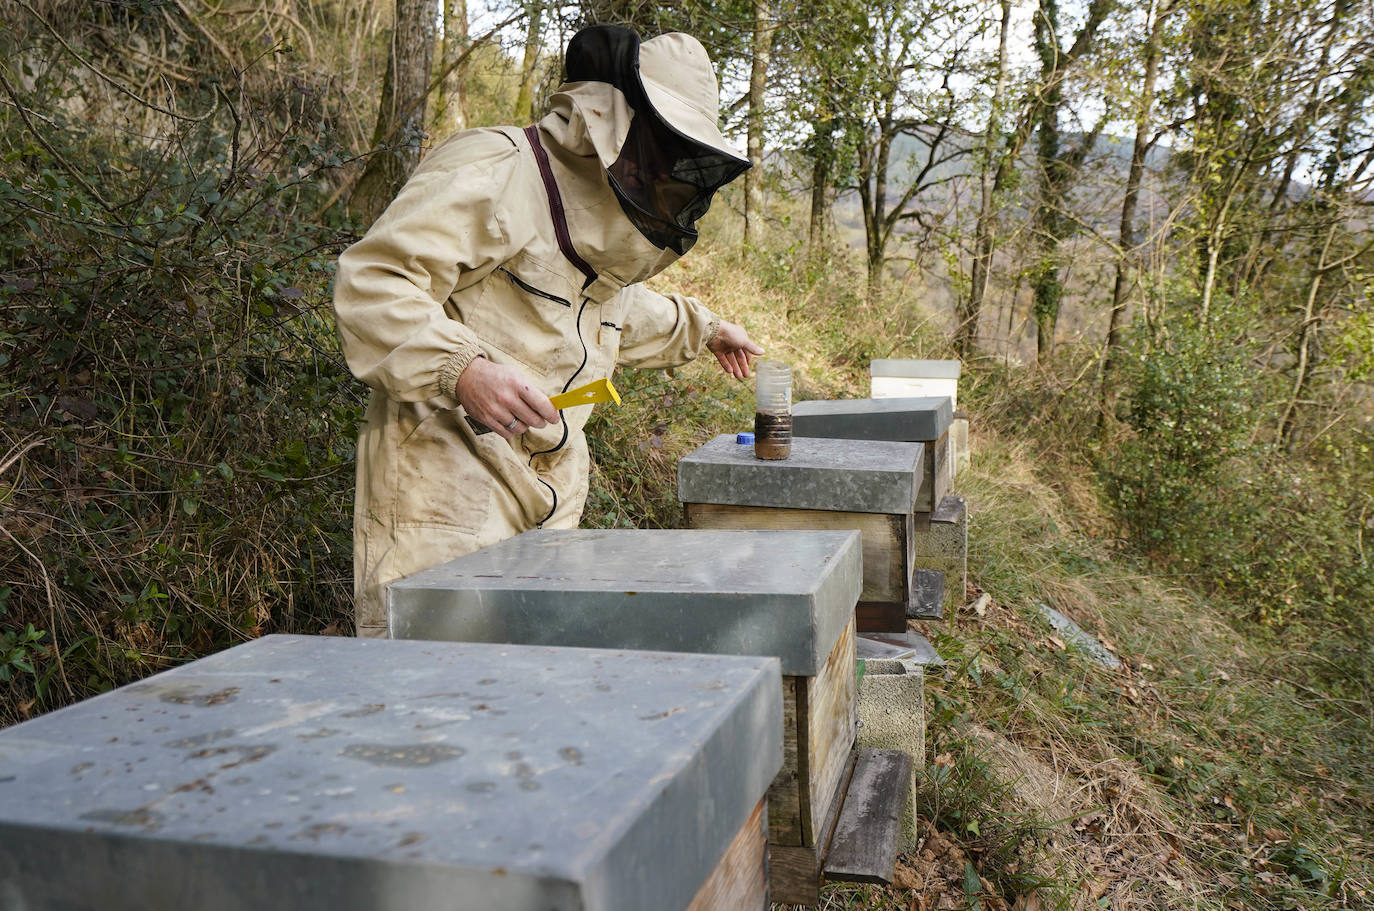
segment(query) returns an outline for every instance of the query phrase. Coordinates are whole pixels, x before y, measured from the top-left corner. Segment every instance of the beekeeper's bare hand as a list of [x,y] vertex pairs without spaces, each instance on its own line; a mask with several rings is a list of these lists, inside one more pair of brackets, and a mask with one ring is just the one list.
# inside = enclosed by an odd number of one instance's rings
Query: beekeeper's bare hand
[[750,368],[751,358],[762,355],[765,351],[751,340],[743,327],[726,321],[722,321],[716,334],[707,347],[716,357],[725,372],[738,379],[746,379],[750,377]]
[[484,357],[476,357],[460,374],[456,387],[458,399],[468,415],[508,439],[532,428],[537,429],[559,422],[559,415],[549,398],[536,387],[524,372],[515,367],[496,364]]

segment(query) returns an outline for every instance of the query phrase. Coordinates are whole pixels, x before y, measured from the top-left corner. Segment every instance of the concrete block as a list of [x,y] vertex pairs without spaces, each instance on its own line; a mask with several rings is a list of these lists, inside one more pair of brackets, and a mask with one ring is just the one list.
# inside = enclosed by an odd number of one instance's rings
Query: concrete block
[[968,517],[966,501],[961,497],[947,496],[931,514],[928,527],[917,530],[913,536],[913,563],[915,567],[940,571],[945,574],[945,603],[951,610],[963,605],[966,590]]
[[911,660],[873,658],[862,660],[862,675],[858,686],[859,714],[858,743],[862,746],[899,750],[912,758],[912,773],[908,782],[909,796],[908,809],[902,821],[902,848],[908,850],[915,846],[918,828],[916,812],[917,774],[925,765],[925,718],[923,696],[923,670],[921,664]]
[[771,656],[781,659],[784,675],[816,675],[852,617],[862,585],[862,555],[857,531],[535,530],[390,584],[387,594],[390,632],[394,638],[559,645]]
[[790,459],[778,461],[755,460],[749,447],[738,446],[733,435],[720,435],[681,460],[678,472],[678,498],[684,502],[909,515],[918,496],[925,448],[919,443],[794,437]]
[[940,439],[950,428],[953,417],[953,409],[949,397],[878,398],[839,400],[813,400],[797,402],[793,407],[793,437],[809,437],[916,442],[930,442]]
[[951,424],[949,439],[951,450],[950,468],[952,478],[956,476],[959,472],[967,470],[971,464],[971,457],[969,447],[969,425],[968,418],[960,413],[956,413]]
[[[376,911],[380,909],[687,909],[753,815],[782,761],[779,667],[775,659],[271,635],[0,732],[0,905],[17,908],[236,911]],[[760,887],[764,876],[760,833],[756,875]]]

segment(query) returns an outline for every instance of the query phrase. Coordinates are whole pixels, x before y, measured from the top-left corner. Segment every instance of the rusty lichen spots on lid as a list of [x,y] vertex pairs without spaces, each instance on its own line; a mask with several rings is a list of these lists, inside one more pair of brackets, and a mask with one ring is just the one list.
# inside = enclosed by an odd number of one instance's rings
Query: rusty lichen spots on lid
[[212,693],[199,693],[193,690],[178,690],[170,691],[161,695],[161,701],[175,704],[190,705],[196,705],[206,707],[228,703],[235,700],[241,689],[235,685]]
[[202,749],[190,754],[188,758],[195,759],[211,758],[236,753],[240,755],[238,759],[220,766],[221,770],[234,768],[252,762],[258,761],[275,752],[276,747],[268,745],[226,745],[226,746]]
[[682,712],[686,710],[684,706],[677,706],[662,712],[646,715],[639,716],[639,720],[644,721],[652,721],[661,720]]
[[206,779],[202,778],[194,781],[183,784],[173,789],[173,793],[182,793],[191,791],[200,790],[210,793],[214,793],[214,789]]
[[80,819],[89,821],[106,823],[115,825],[140,827],[150,830],[159,829],[163,821],[163,815],[144,806],[130,810],[104,808],[92,810],[80,815]]
[[325,835],[340,835],[348,830],[348,826],[337,823],[318,823],[305,828],[291,837],[295,839],[307,839],[317,842]]
[[165,744],[168,748],[179,749],[195,749],[203,747],[215,742],[228,739],[236,735],[236,731],[232,729],[222,729],[170,741]]
[[348,712],[342,713],[342,717],[347,718],[354,718],[363,717],[379,713],[385,710],[385,704],[367,704],[358,709]]
[[454,759],[464,755],[466,751],[459,747],[440,744],[392,744],[360,743],[346,746],[339,755],[379,766],[421,768]]

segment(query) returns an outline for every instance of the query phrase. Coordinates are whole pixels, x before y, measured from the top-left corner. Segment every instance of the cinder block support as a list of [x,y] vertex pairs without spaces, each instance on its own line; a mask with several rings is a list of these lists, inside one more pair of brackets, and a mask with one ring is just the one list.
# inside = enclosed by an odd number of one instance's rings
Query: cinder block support
[[971,459],[969,445],[969,420],[964,412],[956,412],[952,421],[949,434],[949,439],[951,448],[950,473],[952,479],[959,473],[966,470],[971,466]]
[[916,531],[913,537],[913,565],[917,568],[939,570],[945,574],[945,604],[952,611],[964,603],[966,587],[968,515],[966,502],[962,497],[946,496],[935,511],[931,513],[928,528]]
[[899,750],[911,757],[911,774],[908,781],[909,795],[908,808],[902,821],[902,851],[915,848],[917,834],[916,801],[918,772],[925,766],[925,717],[923,697],[923,670],[921,664],[913,660],[869,659],[863,662],[863,674],[859,682],[858,695],[859,728],[857,741],[860,746]]

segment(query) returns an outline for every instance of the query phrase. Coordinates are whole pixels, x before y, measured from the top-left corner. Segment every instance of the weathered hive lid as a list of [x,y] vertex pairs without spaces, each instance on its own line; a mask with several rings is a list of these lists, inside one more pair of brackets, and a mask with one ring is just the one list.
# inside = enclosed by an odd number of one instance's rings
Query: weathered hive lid
[[0,885],[23,906],[54,908],[332,909],[686,908],[768,787],[782,762],[780,676],[774,659],[272,635],[0,732]]
[[737,445],[731,435],[718,436],[680,461],[678,469],[678,495],[682,502],[891,514],[904,514],[912,511],[919,485],[924,446],[918,443],[793,437],[789,459],[776,461],[756,460],[751,447]]
[[861,548],[858,531],[535,530],[390,584],[387,592],[390,634],[397,638],[500,642],[772,656],[780,658],[783,675],[816,676],[853,614],[862,586]]
[[801,401],[793,406],[793,437],[816,437],[864,440],[915,441],[935,441],[948,431],[953,419],[953,410],[950,398],[945,396]]
[[930,378],[935,379],[958,379],[961,374],[961,363],[957,360],[884,359],[875,359],[870,362],[870,377]]

